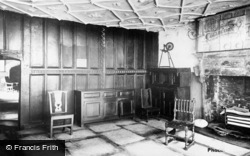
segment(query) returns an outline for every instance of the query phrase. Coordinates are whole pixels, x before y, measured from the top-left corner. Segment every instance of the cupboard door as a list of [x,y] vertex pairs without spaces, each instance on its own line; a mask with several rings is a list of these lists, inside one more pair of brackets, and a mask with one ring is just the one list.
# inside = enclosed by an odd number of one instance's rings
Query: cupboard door
[[83,101],[83,106],[84,104],[83,109],[84,109],[83,118],[84,121],[97,120],[103,118],[103,112],[102,101],[85,101],[84,103]]
[[160,102],[161,114],[165,117],[169,119],[173,119],[173,115],[174,101],[175,96],[174,91],[175,90],[160,90]]
[[134,105],[134,100],[128,99],[123,99],[118,102],[119,104],[119,114],[120,118],[122,116],[133,116],[135,112]]
[[117,104],[116,99],[113,99],[109,100],[104,100],[104,117],[106,118],[113,117],[117,116],[118,112],[117,111]]

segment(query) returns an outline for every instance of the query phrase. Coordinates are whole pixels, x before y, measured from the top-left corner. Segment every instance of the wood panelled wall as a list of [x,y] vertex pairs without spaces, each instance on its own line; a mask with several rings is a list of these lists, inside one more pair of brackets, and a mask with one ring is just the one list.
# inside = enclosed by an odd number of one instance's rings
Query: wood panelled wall
[[[101,88],[141,88],[145,86],[145,82],[146,68],[157,67],[158,53],[158,34],[142,31],[119,29],[121,28],[108,28],[99,26],[87,25],[50,19],[34,18],[10,12],[0,12],[0,49],[11,50],[17,50],[21,56],[21,98],[20,121],[21,126],[28,126],[28,125],[45,123],[49,112],[47,91],[60,89],[68,91],[68,96],[69,112],[74,112],[74,101],[73,90],[81,90]],[[86,66],[84,65],[86,60]]]

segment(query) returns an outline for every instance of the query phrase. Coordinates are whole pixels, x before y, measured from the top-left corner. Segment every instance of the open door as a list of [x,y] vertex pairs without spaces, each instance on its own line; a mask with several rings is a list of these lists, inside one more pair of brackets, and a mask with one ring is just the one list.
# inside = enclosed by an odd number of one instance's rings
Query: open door
[[13,125],[19,126],[20,99],[21,69],[21,64],[20,60],[12,58],[7,58],[4,57],[0,58],[0,121],[15,126]]

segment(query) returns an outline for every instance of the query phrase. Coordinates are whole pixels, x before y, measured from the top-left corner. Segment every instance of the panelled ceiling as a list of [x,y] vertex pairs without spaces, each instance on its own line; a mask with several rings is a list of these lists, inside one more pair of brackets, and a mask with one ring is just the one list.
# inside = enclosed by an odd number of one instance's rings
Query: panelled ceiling
[[197,18],[215,14],[224,11],[229,10],[250,4],[250,0],[0,0],[0,9],[26,14],[33,17],[54,18],[60,20],[74,21],[85,24],[103,25],[109,27],[119,27],[127,29],[138,29],[157,32],[181,26],[195,20]]

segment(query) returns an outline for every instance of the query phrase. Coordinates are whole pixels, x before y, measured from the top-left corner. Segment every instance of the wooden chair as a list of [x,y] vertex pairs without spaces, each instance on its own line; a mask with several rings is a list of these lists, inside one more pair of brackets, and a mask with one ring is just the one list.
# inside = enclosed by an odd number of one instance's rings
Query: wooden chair
[[71,128],[70,129],[70,135],[72,135],[74,119],[74,114],[68,114],[67,111],[67,92],[65,91],[50,91],[52,92],[48,92],[49,96],[50,112],[51,117],[50,120],[50,139],[53,135],[53,129],[58,128],[63,128],[63,130],[67,127]]
[[10,82],[7,82],[7,80],[5,80],[9,78],[5,77],[1,79],[1,83],[5,84],[4,85],[4,91],[8,92],[13,91],[14,83]]
[[152,93],[151,88],[147,88],[149,89],[141,89],[141,113],[142,117],[144,114],[146,117],[146,122],[148,122],[148,118],[150,113],[152,117],[154,115],[156,114],[159,119],[160,112],[160,108],[158,107],[154,107],[152,101]]
[[[169,122],[167,121],[165,124],[166,131],[165,140],[166,145],[168,145],[168,137],[170,136],[174,138],[177,138],[185,141],[185,148],[183,149],[187,150],[190,146],[194,144],[194,134],[195,136],[194,129],[194,116],[195,100],[189,100],[179,99],[175,98],[174,111],[174,118],[173,120]],[[174,128],[174,132],[176,129],[180,130],[185,130],[185,135],[184,137],[178,136],[174,134],[169,134],[169,132],[167,130],[168,127]],[[192,129],[192,133],[189,137],[188,135],[188,131],[190,127]],[[190,143],[190,138],[192,138],[191,141]]]

